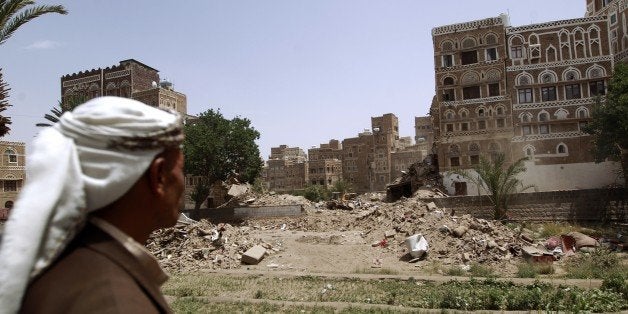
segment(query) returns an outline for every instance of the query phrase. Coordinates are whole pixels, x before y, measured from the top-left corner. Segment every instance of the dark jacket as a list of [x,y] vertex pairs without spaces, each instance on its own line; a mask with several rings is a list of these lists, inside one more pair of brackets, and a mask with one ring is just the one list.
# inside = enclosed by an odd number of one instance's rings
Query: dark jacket
[[119,243],[106,233],[93,225],[88,224],[85,228],[51,266],[33,281],[29,285],[24,297],[21,310],[22,313],[155,313],[171,312],[169,307],[154,279],[148,277],[138,260]]

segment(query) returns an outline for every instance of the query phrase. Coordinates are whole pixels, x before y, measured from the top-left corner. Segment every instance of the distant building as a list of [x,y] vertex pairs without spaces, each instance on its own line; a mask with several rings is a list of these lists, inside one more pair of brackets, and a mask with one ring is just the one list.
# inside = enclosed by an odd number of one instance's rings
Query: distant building
[[342,159],[343,151],[340,143],[338,140],[332,139],[326,144],[322,144],[317,148],[312,148],[308,149],[308,182],[312,185],[322,185],[330,188],[337,182],[343,179]]
[[286,145],[279,145],[281,146],[271,148],[271,154],[262,172],[262,178],[265,183],[267,188],[273,191],[282,192],[287,192],[304,189],[308,183],[307,162],[307,157],[302,149],[298,147],[289,147]]
[[87,70],[61,76],[61,95],[64,103],[74,96],[89,99],[101,96],[116,96],[135,99],[155,107],[170,109],[179,112],[182,116],[187,117],[187,101],[185,95],[174,90],[171,82],[161,81],[157,70],[134,59],[128,59],[110,67]]
[[2,211],[0,214],[0,219],[6,219],[10,210],[13,206],[19,193],[23,187],[26,175],[25,174],[25,144],[22,142],[18,142],[0,141],[1,162],[0,163],[0,204]]

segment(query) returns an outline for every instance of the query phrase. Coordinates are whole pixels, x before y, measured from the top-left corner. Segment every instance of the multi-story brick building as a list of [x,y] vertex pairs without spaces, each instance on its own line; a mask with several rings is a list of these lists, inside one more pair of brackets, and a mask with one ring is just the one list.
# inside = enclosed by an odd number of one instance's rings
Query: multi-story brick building
[[606,16],[594,16],[583,18],[507,28],[507,37],[510,54],[507,65],[507,79],[511,87],[512,118],[515,122],[510,154],[515,158],[530,157],[526,179],[543,190],[555,188],[574,188],[607,183],[606,176],[592,175],[591,171],[605,173],[601,165],[594,164],[591,137],[582,130],[589,121],[598,96],[604,95],[613,69],[613,56],[610,50]]
[[289,147],[286,145],[279,145],[281,146],[271,148],[271,155],[268,160],[262,176],[268,188],[274,191],[283,192],[298,190],[303,189],[308,184],[307,161],[307,157],[302,149],[298,147]]
[[312,148],[308,149],[308,180],[311,185],[323,185],[329,188],[339,181],[343,179],[342,163],[343,153],[342,146],[338,140],[332,139],[326,144],[322,144],[317,148]]
[[93,69],[65,75],[61,77],[61,95],[64,103],[73,97],[79,97],[85,100],[101,96],[116,96],[136,99],[152,106],[174,110],[187,117],[187,100],[184,94],[174,91],[172,83],[165,81],[160,81],[159,71],[134,59],[122,60],[118,65],[105,68]]
[[628,30],[627,11],[628,7],[625,0],[586,0],[586,17],[606,17],[608,22],[609,46],[610,52],[614,57],[615,61],[628,61]]
[[[497,17],[437,27],[432,30],[434,49],[436,92],[437,97],[433,104],[432,114],[436,113],[439,117],[434,121],[439,124],[434,126],[438,143],[436,149],[441,170],[446,171],[461,167],[470,168],[479,163],[479,156],[502,152],[508,148],[512,135],[511,107],[507,93],[506,75],[504,70],[507,57],[505,28],[510,24],[506,15]],[[466,194],[466,182],[452,182],[457,194]],[[510,154],[505,155],[510,159]]]
[[[591,188],[613,183],[613,163],[594,164],[591,152],[591,138],[581,130],[588,121],[598,95],[604,95],[613,68],[612,41],[609,31],[608,17],[590,15],[589,17],[515,27],[511,27],[505,16],[433,28],[436,87],[437,96],[432,105],[431,112],[440,167],[443,172],[459,168],[470,169],[479,162],[480,156],[491,158],[497,153],[504,153],[507,163],[529,156],[526,166],[528,170],[522,177],[526,184],[533,184],[540,190]],[[474,186],[470,186],[458,176],[449,174],[444,177],[445,187],[453,194],[477,193]],[[623,5],[623,1],[612,1],[612,4]]]
[[390,177],[391,181],[398,177],[402,176],[402,171],[406,171],[414,163],[423,160],[427,155],[424,151],[423,145],[414,144],[416,145],[405,146],[395,151],[391,152],[391,170]]
[[22,142],[18,142],[0,141],[1,162],[0,163],[0,205],[4,213],[8,209],[12,208],[17,198],[18,194],[21,190],[24,184],[25,177],[25,144]]
[[363,132],[359,133],[357,137],[347,138],[342,141],[343,153],[343,177],[345,181],[349,183],[352,188],[355,192],[365,192],[371,190],[370,177],[370,167],[369,156],[371,155],[371,151],[373,140],[373,133],[369,130],[364,130]]

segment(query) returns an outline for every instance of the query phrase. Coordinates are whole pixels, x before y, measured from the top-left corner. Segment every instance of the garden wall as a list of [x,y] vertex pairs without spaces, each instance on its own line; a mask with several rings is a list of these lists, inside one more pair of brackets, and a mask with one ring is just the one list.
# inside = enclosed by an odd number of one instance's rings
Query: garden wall
[[[517,221],[586,221],[626,223],[628,218],[628,198],[626,189],[591,189],[587,190],[555,191],[545,192],[523,193],[513,195],[509,207],[509,218]],[[478,218],[493,219],[492,204],[487,195],[482,196],[456,196],[444,198],[422,199],[426,202],[433,202],[439,207],[454,211],[456,215],[469,214]]]

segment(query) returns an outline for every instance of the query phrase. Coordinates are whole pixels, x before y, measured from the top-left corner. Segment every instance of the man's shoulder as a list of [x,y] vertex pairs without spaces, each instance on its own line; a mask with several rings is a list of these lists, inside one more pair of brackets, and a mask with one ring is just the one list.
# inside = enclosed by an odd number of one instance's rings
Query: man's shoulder
[[[118,312],[118,310],[134,308],[140,309],[144,312],[154,307],[144,290],[138,283],[113,256],[119,255],[124,256],[125,252],[117,244],[113,239],[97,232],[93,234],[82,233],[77,240],[73,242],[57,261],[31,283],[26,292],[22,308],[26,312],[38,312],[38,309],[73,308],[72,312],[92,312],[97,309],[104,312]],[[94,250],[94,242],[98,245],[98,250]],[[103,254],[102,249],[107,250],[107,254]]]

